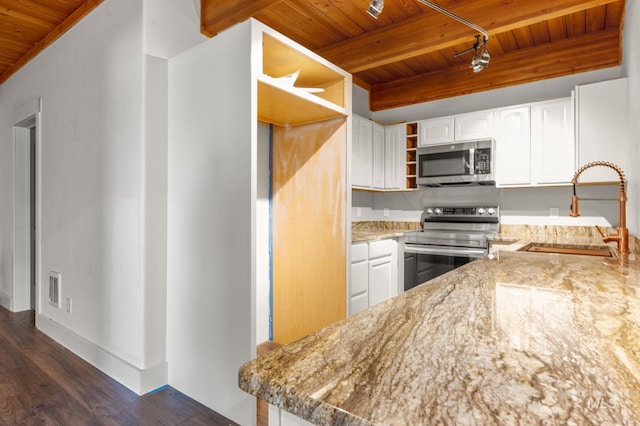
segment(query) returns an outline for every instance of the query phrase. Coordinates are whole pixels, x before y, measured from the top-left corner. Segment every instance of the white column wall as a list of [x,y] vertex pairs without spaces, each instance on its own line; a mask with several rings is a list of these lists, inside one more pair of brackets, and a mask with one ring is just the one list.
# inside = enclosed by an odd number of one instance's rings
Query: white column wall
[[255,399],[238,388],[238,368],[255,355],[255,259],[256,233],[255,229],[257,152],[256,87],[252,83],[250,50],[251,26],[244,22],[174,58],[169,61],[168,223],[167,316],[167,355],[170,385],[240,424],[249,425],[255,422]]
[[[630,139],[632,148],[630,164],[639,165],[640,157],[640,119],[640,99],[638,95],[640,91],[640,53],[637,48],[637,42],[640,38],[640,0],[626,0],[625,22],[623,30],[623,50],[625,71],[628,78]],[[631,184],[631,192],[628,197],[628,214],[633,215],[630,221],[630,231],[633,235],[640,236],[640,181],[640,170],[636,167],[632,167],[626,172]],[[631,226],[634,222],[636,227]]]
[[[37,326],[65,345],[134,390],[141,391],[141,376],[146,365],[145,355],[155,362],[164,355],[152,356],[145,348],[143,252],[145,248],[144,214],[144,109],[143,0],[109,0],[101,5],[1,86],[0,91],[0,194],[5,201],[0,209],[0,288],[5,293],[11,275],[11,241],[13,236],[11,191],[13,171],[9,160],[13,156],[12,113],[17,107],[42,96],[43,104],[41,130],[41,278],[39,299],[46,298],[49,271],[62,273],[62,309],[57,309],[43,302],[37,316]],[[73,299],[72,313],[66,312],[65,301],[68,297]]]

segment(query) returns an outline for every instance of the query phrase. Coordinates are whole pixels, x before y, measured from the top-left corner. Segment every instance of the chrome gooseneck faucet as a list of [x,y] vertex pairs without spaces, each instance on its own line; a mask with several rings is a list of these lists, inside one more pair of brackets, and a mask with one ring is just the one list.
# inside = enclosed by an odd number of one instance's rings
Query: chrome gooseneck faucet
[[576,194],[576,186],[578,177],[586,170],[593,167],[600,166],[611,168],[617,172],[619,179],[619,221],[616,233],[611,233],[605,236],[601,230],[596,224],[596,228],[603,238],[603,242],[607,243],[613,241],[617,242],[617,248],[620,253],[629,253],[629,243],[628,230],[626,226],[626,186],[624,173],[620,167],[612,163],[603,161],[595,161],[586,164],[577,170],[572,180],[573,188],[573,192],[570,216],[575,217],[579,216],[578,205],[578,197]]

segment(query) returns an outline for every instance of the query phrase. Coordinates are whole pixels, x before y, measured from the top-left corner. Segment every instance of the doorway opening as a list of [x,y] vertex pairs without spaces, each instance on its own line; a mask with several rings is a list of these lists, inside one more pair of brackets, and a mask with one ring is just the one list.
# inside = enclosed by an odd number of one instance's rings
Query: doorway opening
[[37,302],[38,261],[37,214],[37,162],[38,142],[37,115],[34,115],[14,125],[14,271],[12,302],[12,311],[17,312],[28,310],[36,310]]

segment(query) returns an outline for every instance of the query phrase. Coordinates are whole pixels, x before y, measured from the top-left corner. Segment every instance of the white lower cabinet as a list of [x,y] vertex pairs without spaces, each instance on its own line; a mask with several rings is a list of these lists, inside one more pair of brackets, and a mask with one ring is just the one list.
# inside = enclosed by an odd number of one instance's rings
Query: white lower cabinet
[[398,242],[392,238],[370,242],[354,243],[351,249],[351,277],[349,289],[349,316],[360,311],[397,295],[398,291]]
[[351,251],[351,273],[349,305],[349,313],[352,314],[367,308],[369,305],[369,272],[368,249],[368,243],[364,243],[352,244]]
[[277,407],[273,405],[269,404],[268,424],[274,425],[285,426],[313,426],[313,424],[303,419]]

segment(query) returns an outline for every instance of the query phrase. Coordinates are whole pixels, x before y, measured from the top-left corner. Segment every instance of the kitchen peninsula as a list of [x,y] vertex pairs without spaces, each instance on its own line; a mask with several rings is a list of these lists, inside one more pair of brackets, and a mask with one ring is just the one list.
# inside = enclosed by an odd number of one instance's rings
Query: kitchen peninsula
[[638,252],[611,258],[503,250],[471,263],[245,364],[239,371],[239,386],[245,391],[315,424],[328,425],[488,424],[636,424],[640,419],[640,261]]

